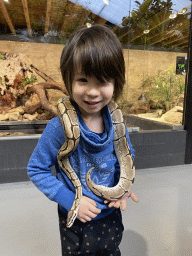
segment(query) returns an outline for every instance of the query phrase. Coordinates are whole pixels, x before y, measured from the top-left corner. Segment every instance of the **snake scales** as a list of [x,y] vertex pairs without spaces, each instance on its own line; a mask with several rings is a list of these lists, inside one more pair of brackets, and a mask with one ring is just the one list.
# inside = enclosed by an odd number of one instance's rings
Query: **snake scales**
[[[125,195],[130,189],[134,180],[135,174],[135,167],[133,166],[133,162],[131,154],[126,137],[125,125],[123,121],[123,116],[120,110],[115,102],[111,101],[108,105],[112,117],[114,129],[114,140],[113,140],[115,152],[120,166],[120,177],[119,181],[117,185],[113,187],[106,187],[94,184],[90,178],[91,171],[95,168],[93,166],[87,173],[86,177],[86,181],[88,186],[95,194],[108,200],[113,200],[118,199]],[[75,187],[76,193],[74,201],[72,207],[68,213],[67,220],[67,227],[70,228],[73,224],[77,216],[79,206],[82,195],[82,187],[79,179],[74,170],[73,170],[68,157],[77,147],[80,139],[80,134],[78,120],[75,108],[74,107],[68,97],[64,97],[58,101],[58,111],[59,115],[65,134],[65,141],[59,151],[57,156],[58,162],[62,169]]]

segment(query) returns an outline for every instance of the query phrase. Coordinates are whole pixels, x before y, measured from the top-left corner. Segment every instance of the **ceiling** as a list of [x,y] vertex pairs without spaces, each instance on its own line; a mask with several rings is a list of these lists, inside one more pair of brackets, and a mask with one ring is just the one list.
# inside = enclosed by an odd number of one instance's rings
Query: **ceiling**
[[[188,0],[181,1],[181,4],[177,6],[177,12],[175,6],[178,0],[172,0],[172,8],[166,12],[166,7],[157,9],[152,15],[145,15],[145,11],[150,14],[152,9],[147,10],[147,6],[154,2],[153,0],[143,0],[138,1],[132,0],[46,0],[0,0],[0,40],[16,40],[33,42],[52,43],[65,43],[66,40],[76,28],[87,23],[106,24],[110,26],[117,35],[122,43],[128,47],[147,47],[150,49],[157,47],[174,49],[178,48],[186,50],[188,47],[188,43],[190,20],[189,21],[191,8]],[[128,17],[126,23],[126,18],[123,23],[123,17]],[[182,13],[183,9],[186,12]],[[175,19],[172,17],[176,15]],[[134,19],[132,17],[136,15]]]

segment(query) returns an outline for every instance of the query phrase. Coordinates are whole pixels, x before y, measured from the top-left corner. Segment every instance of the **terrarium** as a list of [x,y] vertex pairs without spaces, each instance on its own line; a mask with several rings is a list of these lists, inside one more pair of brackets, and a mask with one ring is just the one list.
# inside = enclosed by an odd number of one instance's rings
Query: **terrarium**
[[[149,1],[136,1],[130,0],[125,3],[119,0],[117,6],[111,1],[89,1],[54,1],[54,5],[49,1],[38,1],[34,0],[26,1],[8,1],[0,1],[2,13],[0,17],[0,125],[0,136],[25,134],[36,133],[41,133],[49,120],[57,115],[56,105],[59,98],[63,97],[66,93],[59,69],[59,62],[62,50],[66,41],[75,30],[82,26],[90,27],[94,24],[102,24],[109,27],[116,34],[122,45],[125,59],[126,81],[123,94],[118,103],[124,114],[128,127],[138,127],[136,120],[142,119],[153,122],[159,122],[159,129],[163,127],[182,126],[182,121],[185,84],[185,76],[187,72],[186,60],[188,51],[188,41],[189,35],[191,2],[187,0],[182,3],[174,0],[162,1],[153,0]],[[145,130],[144,126],[139,126],[140,131]]]
[[18,135],[42,132],[42,130],[50,119],[57,115],[57,107],[56,109],[57,100],[66,92],[64,84],[57,82],[35,67],[30,60],[25,54],[7,53],[0,52],[0,57],[0,104],[1,108],[0,112],[1,132],[1,136],[10,135]]

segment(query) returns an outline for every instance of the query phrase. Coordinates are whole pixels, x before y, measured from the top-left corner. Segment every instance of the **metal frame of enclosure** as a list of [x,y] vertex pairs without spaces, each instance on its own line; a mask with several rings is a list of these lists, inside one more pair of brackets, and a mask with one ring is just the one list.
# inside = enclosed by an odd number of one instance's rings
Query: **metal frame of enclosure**
[[[184,129],[185,129],[187,133],[186,138],[186,142],[185,159],[185,163],[187,164],[191,164],[192,162],[192,17],[191,15],[190,24],[189,40],[188,61],[188,73],[186,77],[186,88],[185,93],[184,112],[183,121],[184,125]],[[192,10],[191,13],[192,15]]]

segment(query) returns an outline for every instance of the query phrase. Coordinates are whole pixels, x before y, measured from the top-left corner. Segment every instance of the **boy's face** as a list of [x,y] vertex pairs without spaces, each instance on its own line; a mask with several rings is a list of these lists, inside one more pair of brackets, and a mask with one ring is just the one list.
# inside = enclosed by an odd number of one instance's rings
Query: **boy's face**
[[93,116],[99,114],[97,115],[101,115],[101,111],[103,107],[109,103],[113,95],[114,89],[114,79],[112,79],[103,83],[102,83],[93,76],[92,77],[84,76],[86,75],[80,73],[75,75],[72,85],[72,93],[73,99],[78,105],[80,110],[83,117]]

